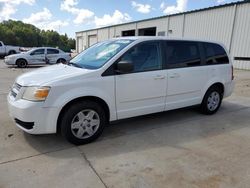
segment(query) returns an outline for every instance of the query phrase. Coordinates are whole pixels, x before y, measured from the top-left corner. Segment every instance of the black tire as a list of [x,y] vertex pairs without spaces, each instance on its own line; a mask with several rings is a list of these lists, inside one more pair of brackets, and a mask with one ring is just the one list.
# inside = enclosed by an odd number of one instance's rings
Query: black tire
[[8,52],[8,55],[16,54],[16,51],[12,50]]
[[[106,122],[106,118],[105,113],[103,109],[100,105],[95,102],[91,101],[81,101],[83,102],[75,103],[72,105],[66,110],[62,116],[61,125],[61,134],[71,143],[76,145],[80,145],[89,143],[95,140],[100,136],[104,129]],[[80,138],[74,135],[78,133],[79,129],[76,128],[76,132],[72,127],[72,123],[78,116],[79,113],[86,111],[88,112],[88,110],[90,110],[96,112],[98,116],[99,120],[99,125],[96,129],[92,135],[86,138]],[[88,127],[90,126],[90,121],[88,125],[83,125],[83,123],[86,120],[82,121],[81,122],[82,122],[80,126],[83,129],[84,133],[82,136],[88,136],[86,129],[86,126],[88,126],[87,130],[88,129],[91,128],[93,131],[93,127]],[[80,122],[79,118],[76,123]],[[84,116],[85,119],[88,116]]]
[[18,68],[23,68],[27,67],[28,64],[26,60],[24,59],[19,59],[16,61],[16,66],[17,64]]
[[[200,109],[203,114],[211,115],[217,112],[221,105],[221,104],[223,97],[223,92],[221,88],[217,86],[213,86],[209,88],[206,93],[201,104]],[[214,98],[217,100],[212,100]],[[210,103],[209,101],[210,99]],[[214,97],[215,96],[217,97]],[[211,104],[212,103],[214,104]]]
[[62,58],[58,59],[56,63],[59,64],[59,63],[66,64],[66,60]]

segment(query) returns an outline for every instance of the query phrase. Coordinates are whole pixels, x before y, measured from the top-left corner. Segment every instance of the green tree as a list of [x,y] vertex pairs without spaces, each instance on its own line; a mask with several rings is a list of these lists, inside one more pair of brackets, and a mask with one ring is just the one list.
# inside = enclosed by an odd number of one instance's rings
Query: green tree
[[75,47],[75,39],[69,38],[68,38],[67,34],[61,35],[57,32],[52,30],[41,30],[33,25],[24,23],[21,21],[7,20],[9,21],[4,21],[0,23],[0,40],[4,42],[6,44],[19,46],[24,47],[36,47],[43,46],[58,47],[63,50],[66,51],[70,51],[70,49],[74,49]]

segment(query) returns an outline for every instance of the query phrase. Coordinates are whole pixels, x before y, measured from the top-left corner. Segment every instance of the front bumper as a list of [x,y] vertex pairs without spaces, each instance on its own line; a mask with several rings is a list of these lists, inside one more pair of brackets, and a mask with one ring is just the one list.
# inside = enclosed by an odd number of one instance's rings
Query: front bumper
[[4,62],[6,65],[15,65],[15,64],[14,60],[13,60],[9,58],[5,57]]
[[28,133],[33,134],[45,134],[56,133],[57,127],[57,119],[59,112],[58,108],[50,108],[44,107],[44,102],[34,102],[21,99],[15,100],[12,95],[9,94],[7,98],[8,98],[8,103],[9,113],[12,118],[15,122],[16,126]]

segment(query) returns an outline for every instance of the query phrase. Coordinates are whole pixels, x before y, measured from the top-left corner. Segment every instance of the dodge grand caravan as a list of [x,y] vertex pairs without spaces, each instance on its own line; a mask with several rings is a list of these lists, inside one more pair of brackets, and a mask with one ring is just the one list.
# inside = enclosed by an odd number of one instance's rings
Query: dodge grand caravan
[[8,96],[8,103],[10,114],[19,128],[31,134],[43,134],[60,132],[70,142],[76,144],[84,144],[95,140],[102,132],[106,124],[112,121],[146,114],[160,112],[195,105],[199,105],[202,112],[206,114],[214,114],[219,108],[223,98],[227,97],[232,93],[233,85],[233,72],[232,63],[223,45],[211,42],[200,41],[171,39],[160,37],[129,37],[127,38],[119,38],[97,43],[84,51],[71,60],[69,64],[59,64],[39,69],[22,75],[17,78]]

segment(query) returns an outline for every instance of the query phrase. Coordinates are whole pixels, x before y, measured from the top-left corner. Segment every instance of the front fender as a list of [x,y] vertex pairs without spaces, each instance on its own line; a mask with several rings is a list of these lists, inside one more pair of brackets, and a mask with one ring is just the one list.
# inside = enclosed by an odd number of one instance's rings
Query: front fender
[[77,88],[71,89],[65,92],[60,92],[60,89],[58,88],[51,89],[49,96],[44,105],[45,109],[46,107],[50,107],[57,108],[58,110],[58,116],[63,107],[71,101],[78,98],[83,97],[89,97],[87,96],[97,97],[105,101],[109,108],[110,112],[110,121],[116,120],[117,119],[114,98],[115,100],[114,96],[110,95],[109,95],[100,89],[89,87],[84,87],[80,88]]
[[15,57],[14,62],[16,65],[17,60],[22,59],[26,60],[28,64],[29,62],[29,61],[26,57],[22,56],[18,56],[20,57]]

